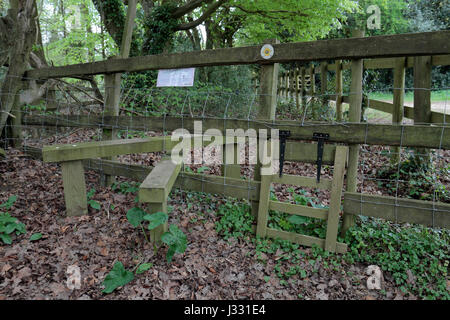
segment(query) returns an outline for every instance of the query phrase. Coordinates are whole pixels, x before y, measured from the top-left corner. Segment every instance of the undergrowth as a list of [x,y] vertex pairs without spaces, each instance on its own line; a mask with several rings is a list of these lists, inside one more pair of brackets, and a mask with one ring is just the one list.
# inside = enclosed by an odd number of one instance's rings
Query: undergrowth
[[[254,241],[256,248],[255,257],[264,262],[263,256],[268,254],[277,255],[274,271],[282,284],[287,284],[293,277],[303,279],[318,271],[317,262],[330,271],[337,272],[352,277],[348,266],[355,263],[361,263],[367,265],[376,264],[385,272],[385,277],[395,283],[398,288],[406,294],[411,294],[423,299],[449,299],[450,295],[447,289],[448,277],[450,232],[446,230],[438,230],[416,225],[397,225],[383,220],[359,216],[355,225],[347,233],[344,240],[338,236],[338,241],[347,243],[349,248],[347,253],[343,255],[334,254],[317,247],[307,250],[301,246],[287,241],[254,238],[252,230],[255,220],[251,213],[251,208],[247,203],[237,202],[229,202],[219,208],[218,212],[219,220],[216,224],[216,231],[226,239],[233,238]],[[271,212],[268,227],[324,238],[326,231],[326,223],[316,219],[297,217],[283,213]],[[316,199],[311,199],[302,194],[294,194],[295,203],[305,205],[316,206]],[[311,268],[301,268],[298,263],[301,259],[309,262]],[[272,193],[272,200],[276,199]]]

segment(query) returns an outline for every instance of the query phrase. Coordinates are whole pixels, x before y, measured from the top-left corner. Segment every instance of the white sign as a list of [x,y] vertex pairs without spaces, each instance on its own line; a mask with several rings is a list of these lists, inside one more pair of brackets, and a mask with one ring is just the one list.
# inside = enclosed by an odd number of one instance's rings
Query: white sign
[[186,68],[184,69],[171,69],[159,70],[157,81],[157,87],[188,87],[193,86],[194,82],[195,68]]
[[263,46],[261,50],[261,54],[262,58],[263,58],[267,60],[272,58],[274,54],[274,49],[272,45],[268,44],[267,44]]

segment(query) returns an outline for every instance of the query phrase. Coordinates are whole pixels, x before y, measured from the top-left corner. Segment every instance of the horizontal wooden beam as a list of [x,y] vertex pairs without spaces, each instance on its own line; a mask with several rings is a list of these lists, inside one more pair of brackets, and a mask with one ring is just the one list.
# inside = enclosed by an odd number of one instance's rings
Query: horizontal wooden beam
[[[368,106],[369,108],[392,114],[393,112],[393,103],[382,101],[372,99],[368,99]],[[431,123],[440,124],[449,123],[450,118],[450,114],[446,115],[443,113],[431,111]],[[404,106],[404,117],[410,119],[414,119],[414,108],[409,106]]]
[[69,77],[87,75],[143,71],[150,70],[180,68],[246,64],[283,63],[298,61],[313,61],[343,59],[354,59],[411,56],[450,54],[450,31],[438,31],[432,32],[343,39],[325,40],[306,42],[279,44],[274,44],[274,55],[269,61],[261,57],[261,46],[231,48],[199,51],[128,58],[129,59],[112,59],[98,62],[56,67],[52,67],[30,70],[25,74],[25,78],[39,79]]
[[391,197],[372,195],[367,195],[356,193],[350,193],[346,192],[344,195],[344,210],[345,214],[354,215],[360,215],[381,218],[399,223],[413,223],[433,227],[450,229],[450,204],[440,203],[438,202],[434,203],[430,201],[422,201],[410,199],[402,199]]
[[[393,69],[395,66],[395,58],[381,58],[379,59],[370,59],[364,60],[364,69]],[[432,57],[432,66],[445,66],[450,65],[450,55],[437,55]],[[407,57],[406,68],[413,68],[414,64],[414,57]],[[330,71],[336,71],[336,64],[329,64],[326,68]],[[342,67],[344,71],[351,68],[351,63],[344,63]]]
[[170,193],[179,173],[181,169],[181,164],[177,164],[173,163],[170,159],[159,162],[151,172],[142,183],[139,188],[139,202],[144,203],[161,203],[166,201]]
[[[325,247],[325,240],[319,238],[298,234],[292,232],[288,232],[267,228],[267,236],[274,239],[278,239],[285,240],[311,247],[313,246],[317,246],[324,249]],[[347,250],[347,244],[338,242],[336,244],[336,253],[344,254]]]
[[[350,144],[387,145],[391,146],[418,147],[437,149],[450,149],[450,126],[440,125],[429,126],[423,125],[403,125],[348,123],[335,124],[323,123],[308,124],[302,125],[296,121],[253,121],[216,118],[144,117],[132,117],[71,116],[52,117],[40,116],[25,116],[23,123],[27,125],[74,127],[96,127],[100,125],[105,128],[120,128],[132,130],[152,131],[163,130],[169,131],[184,128],[193,134],[195,121],[202,121],[203,131],[213,128],[225,131],[224,129],[236,129],[240,128],[246,130],[250,128],[257,130],[262,129],[272,129],[287,130],[291,131],[291,138],[295,139],[312,141],[314,132],[321,132],[330,134],[330,142]],[[132,142],[132,140],[126,140],[122,143]],[[161,146],[160,142],[154,144]],[[91,150],[95,150],[94,144]],[[67,149],[71,149],[70,145]]]
[[269,201],[269,210],[273,210],[286,213],[288,214],[314,218],[325,220],[329,219],[328,218],[328,209],[324,209],[309,207],[302,205],[297,205],[288,203],[284,203],[276,201]]

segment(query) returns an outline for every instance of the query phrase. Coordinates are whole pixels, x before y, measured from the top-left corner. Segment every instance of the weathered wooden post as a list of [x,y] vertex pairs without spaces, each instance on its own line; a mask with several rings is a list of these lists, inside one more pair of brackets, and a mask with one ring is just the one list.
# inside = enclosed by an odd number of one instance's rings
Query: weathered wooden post
[[[260,89],[259,108],[257,118],[259,120],[275,120],[277,101],[277,78],[279,70],[279,63],[269,63],[261,66],[260,73]],[[259,157],[257,155],[257,163],[254,169],[254,181],[261,181],[261,165]],[[253,200],[252,205],[252,213],[256,218],[258,215],[259,202]],[[271,44],[278,44],[279,40],[275,39],[266,40],[266,43]],[[258,154],[259,152],[259,148],[262,146],[258,146]]]
[[[119,110],[121,79],[121,73],[113,73],[111,74],[105,74],[105,90],[104,113],[105,116],[119,116]],[[128,3],[127,16],[122,38],[120,53],[120,58],[128,58],[130,53],[132,34],[134,26],[134,22],[136,15],[136,10],[137,0],[129,0]],[[107,129],[103,129],[103,140],[110,140],[117,139],[117,130],[111,128]],[[111,185],[114,181],[114,177],[107,175],[101,175],[101,184],[105,186]],[[109,158],[109,160],[113,160],[115,158]]]
[[328,90],[328,65],[326,62],[322,62],[320,66],[321,88],[322,103],[327,107],[326,110],[328,110],[329,103]]
[[[351,62],[352,79],[349,98],[350,102],[349,115],[349,123],[358,123],[361,121],[363,90],[362,86],[363,82],[363,59],[356,59]],[[359,161],[359,145],[349,145],[349,157],[347,175],[347,185],[346,190],[349,192],[357,192],[357,181]],[[354,225],[354,216],[348,215],[344,215],[343,222],[342,235],[344,235],[349,228]],[[353,33],[353,37],[364,37],[364,31],[360,30],[355,30]]]
[[[431,123],[431,86],[432,64],[432,58],[429,56],[422,56],[418,57],[414,57],[414,124],[418,124],[425,125]],[[417,161],[424,163],[428,161],[429,155],[427,149],[420,148],[415,150]]]
[[342,121],[342,117],[343,87],[342,64],[342,60],[337,60],[335,61],[336,71],[336,76],[335,74],[336,80],[336,89],[335,87],[336,95],[336,118],[337,122],[341,122]]
[[[144,203],[151,214],[161,212],[168,214],[167,205],[167,200],[178,175],[181,169],[181,164],[174,164],[168,156],[156,165],[156,166],[143,182],[139,188],[139,202]],[[167,222],[150,231],[150,240],[156,244],[160,244],[162,235],[167,232],[168,226]]]
[[[404,114],[404,104],[405,82],[406,58],[402,57],[395,60],[394,73],[394,78],[393,101],[393,105],[392,124],[401,124],[403,120]],[[392,155],[391,158],[391,163],[394,164],[398,163],[400,160],[400,154],[401,150],[400,147],[392,147],[391,150]]]
[[307,99],[306,80],[306,67],[302,67],[301,70],[301,90],[302,112],[305,113],[307,109]]
[[294,76],[295,80],[295,85],[294,83],[295,88],[295,92],[296,110],[299,111],[300,111],[300,99],[299,95],[300,91],[300,85],[299,81],[300,73],[299,68],[297,68],[296,67]]

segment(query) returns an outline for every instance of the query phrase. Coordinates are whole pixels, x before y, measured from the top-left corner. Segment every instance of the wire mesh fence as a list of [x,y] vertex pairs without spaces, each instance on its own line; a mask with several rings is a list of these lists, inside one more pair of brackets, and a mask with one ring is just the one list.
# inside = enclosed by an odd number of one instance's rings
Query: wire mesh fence
[[[134,79],[122,80],[118,117],[105,116],[105,93],[109,87],[104,86],[103,75],[85,80],[63,79],[51,79],[44,85],[37,79],[23,79],[30,83],[38,83],[42,86],[21,91],[14,97],[14,101],[26,101],[25,105],[16,103],[2,135],[1,145],[5,150],[12,146],[31,152],[48,145],[101,141],[105,139],[105,130],[113,130],[116,139],[127,139],[171,135],[171,117],[221,120],[221,124],[217,129],[224,133],[231,120],[244,120],[248,126],[241,129],[247,130],[260,121],[259,117],[261,97],[268,95],[262,93],[257,83],[258,67],[237,66],[222,70],[218,68],[199,68],[196,75],[205,81],[188,88],[161,88],[140,83]],[[427,91],[432,98],[430,111],[440,115],[432,126],[442,127],[440,142],[448,134],[445,130],[450,110],[448,103],[449,87],[425,88],[387,86],[380,89],[364,89],[353,93],[347,80],[341,91],[343,97],[342,118],[338,119],[336,108],[337,97],[335,71],[328,73],[327,85],[323,87],[323,79],[311,71],[308,81],[303,76],[303,81],[282,80],[278,84],[276,120],[299,126],[349,124],[348,105],[353,96],[363,97],[361,120],[363,124],[392,124],[392,114],[380,111],[380,101],[390,103],[395,90],[405,91],[406,105],[412,108],[413,104],[411,97],[414,92]],[[430,201],[434,204],[450,202],[450,152],[441,147],[437,149],[411,148],[403,145],[403,130],[398,147],[382,146],[365,143],[360,145],[357,169],[357,193],[391,196],[396,199],[413,199]],[[223,177],[222,180],[209,181],[203,176],[190,176],[189,179],[201,181],[201,186],[215,184],[227,188],[241,189],[247,192],[246,199],[250,199],[257,188],[253,183],[255,165],[249,164],[249,144],[241,151],[247,160],[240,167],[240,174],[244,184],[230,184],[226,178],[231,167],[219,163],[211,165],[202,156],[202,163],[184,166],[182,175],[188,173],[204,173]],[[98,171],[118,172],[129,171],[129,176],[138,177],[145,176],[147,167],[156,165],[165,153],[156,153],[121,155],[115,161],[85,161],[86,168]],[[328,205],[329,194],[309,188],[302,190],[293,186],[276,186],[275,194],[290,194],[302,192],[317,199],[317,205]],[[315,177],[316,164],[300,165],[294,162],[286,162],[285,171],[294,174]],[[406,106],[400,124],[431,124],[414,121]],[[322,175],[332,175],[332,166],[324,166]],[[160,124],[156,130],[151,119],[159,118]],[[218,75],[225,81],[206,82]],[[365,201],[361,196],[360,202],[362,215]],[[117,121],[120,117],[127,118],[127,123]],[[264,123],[270,129],[270,120]],[[204,152],[202,148],[192,153]]]

